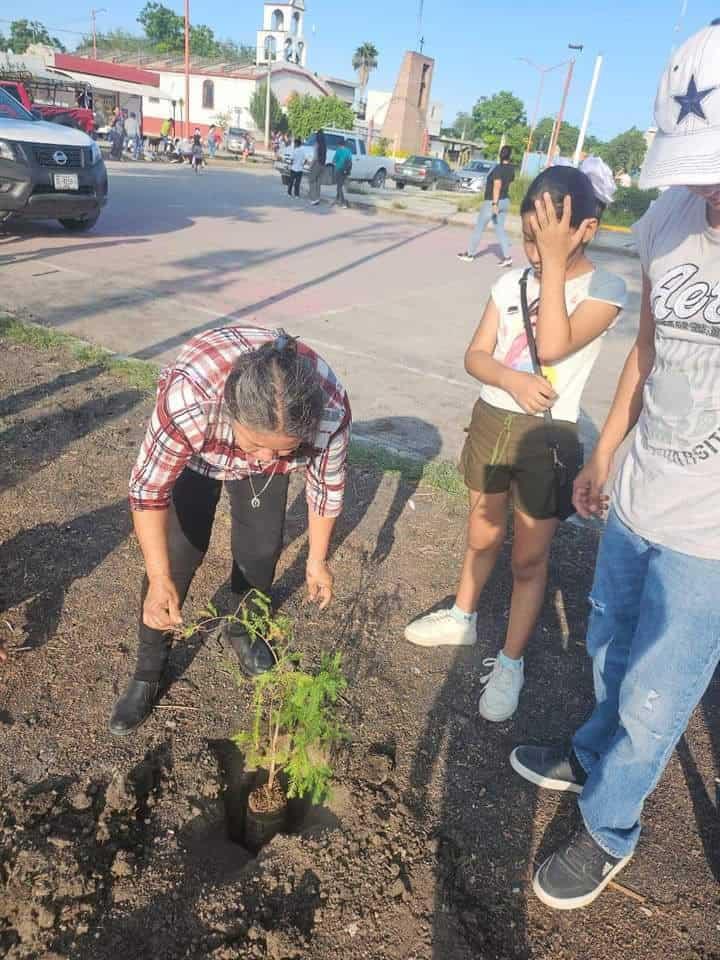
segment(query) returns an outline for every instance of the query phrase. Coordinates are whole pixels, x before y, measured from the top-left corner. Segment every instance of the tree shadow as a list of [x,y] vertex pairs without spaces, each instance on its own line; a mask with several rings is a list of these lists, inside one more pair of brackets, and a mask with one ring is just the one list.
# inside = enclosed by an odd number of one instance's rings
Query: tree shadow
[[25,645],[37,648],[50,641],[55,634],[62,614],[65,597],[74,581],[89,576],[129,535],[131,526],[126,498],[76,517],[68,523],[46,522],[22,531],[0,545],[0,569],[4,570],[0,590],[0,612],[25,604],[26,630]]
[[44,381],[26,389],[8,395],[0,400],[0,417],[12,416],[57,392],[82,383],[86,383],[105,371],[103,366],[94,363],[94,365],[84,366],[76,370],[61,374],[50,381]]

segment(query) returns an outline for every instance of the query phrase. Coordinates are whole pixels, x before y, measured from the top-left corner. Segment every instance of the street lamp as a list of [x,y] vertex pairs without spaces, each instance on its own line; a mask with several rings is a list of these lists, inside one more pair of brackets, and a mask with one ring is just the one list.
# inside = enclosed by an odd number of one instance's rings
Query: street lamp
[[573,165],[578,166],[583,148],[589,122],[590,115],[603,61],[603,55],[597,55],[592,78],[587,98],[584,114],[573,160]]
[[106,13],[109,11],[105,8],[93,8],[91,11],[92,27],[93,49],[93,59],[97,60],[97,45],[96,22],[96,16],[101,13]]
[[[546,163],[546,168],[551,165],[553,155],[559,139],[565,109],[573,74],[576,58],[573,56],[568,62],[568,68],[560,107],[555,122],[548,151]],[[569,49],[576,52],[582,52],[584,45],[580,44],[568,44]]]
[[516,59],[529,65],[539,73],[540,78],[533,116],[531,124],[526,148],[521,167],[521,173],[524,172],[527,161],[532,145],[532,141],[539,118],[539,112],[546,74],[550,73],[559,68],[565,65],[567,60],[550,67],[537,65],[534,61],[524,57]]
[[184,130],[185,140],[189,139],[190,133],[190,19],[189,0],[185,0],[184,9],[184,29],[185,33],[184,40],[185,68],[185,119]]

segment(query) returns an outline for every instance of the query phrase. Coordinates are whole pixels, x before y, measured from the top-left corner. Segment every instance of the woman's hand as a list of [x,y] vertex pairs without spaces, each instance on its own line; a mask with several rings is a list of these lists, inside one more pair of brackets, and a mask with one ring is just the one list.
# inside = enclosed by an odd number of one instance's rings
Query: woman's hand
[[603,518],[607,512],[609,504],[609,496],[604,493],[604,489],[609,477],[612,461],[612,457],[603,454],[596,449],[589,461],[583,468],[575,479],[573,487],[573,504],[580,516],[587,519],[593,517]]
[[326,561],[316,561],[308,559],[306,567],[306,580],[308,591],[308,597],[311,602],[318,604],[320,610],[326,609],[334,597],[334,578]]
[[145,625],[153,629],[162,630],[171,630],[181,625],[182,621],[178,592],[174,584],[169,576],[159,576],[150,579],[148,591],[143,606],[143,621]]
[[529,373],[514,371],[508,371],[507,379],[503,387],[513,398],[525,413],[532,414],[538,414],[550,409],[559,397],[550,384],[544,377]]
[[554,205],[549,193],[544,193],[541,198],[535,199],[535,212],[529,220],[539,255],[543,264],[556,263],[565,267],[568,259],[582,243],[587,228],[591,221],[586,219],[576,229],[571,226],[572,202],[570,195],[564,197],[562,218],[558,218]]

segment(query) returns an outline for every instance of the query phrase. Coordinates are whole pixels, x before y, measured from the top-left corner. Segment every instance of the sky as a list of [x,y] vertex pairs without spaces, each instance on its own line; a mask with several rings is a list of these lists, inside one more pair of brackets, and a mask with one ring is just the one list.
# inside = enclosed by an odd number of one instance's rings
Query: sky
[[[602,53],[604,61],[588,132],[605,140],[634,125],[644,130],[651,124],[656,85],[671,49],[719,15],[717,3],[706,0],[514,0],[509,3],[482,3],[477,0],[424,0],[421,33],[425,40],[424,52],[436,60],[432,99],[443,104],[443,125],[451,125],[458,110],[469,111],[478,98],[507,88],[523,100],[531,119],[538,88],[539,73],[519,58],[527,58],[542,66],[553,66],[569,58],[568,43],[585,45],[577,61],[566,113],[566,120],[579,126],[596,56]],[[418,0],[344,0],[306,0],[305,32],[308,45],[308,66],[317,73],[350,78],[352,53],[361,42],[372,41],[379,50],[379,67],[369,82],[373,89],[391,90],[405,50],[418,48]],[[219,37],[254,44],[262,15],[261,0],[191,0],[191,22],[208,24]],[[1,20],[24,18],[40,20],[70,48],[77,38],[74,33],[89,30],[89,11],[85,16],[76,4],[59,6],[55,0],[2,0]],[[140,30],[134,19],[145,0],[105,0],[108,13],[98,14],[98,31],[115,27]],[[563,67],[547,75],[540,116],[553,115],[559,107],[565,71]],[[181,0],[165,0],[166,5],[182,13]],[[8,33],[9,23],[0,21],[0,31]]]

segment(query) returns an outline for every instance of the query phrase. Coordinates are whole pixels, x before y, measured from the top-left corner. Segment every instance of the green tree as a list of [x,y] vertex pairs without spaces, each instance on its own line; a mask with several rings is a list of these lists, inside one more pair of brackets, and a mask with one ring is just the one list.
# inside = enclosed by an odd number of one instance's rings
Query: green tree
[[[555,122],[553,117],[545,117],[539,121],[534,131],[532,149],[543,153],[548,151]],[[563,120],[558,139],[558,145],[562,156],[573,156],[579,135],[579,128]]]
[[351,130],[354,122],[354,116],[351,107],[343,101],[336,97],[314,97],[308,94],[301,96],[297,94],[293,94],[288,102],[287,111],[289,125],[293,135],[304,139],[317,129],[329,127],[347,130]]
[[488,156],[493,156],[497,154],[503,133],[508,136],[510,132],[526,124],[525,110],[522,101],[509,91],[501,91],[490,97],[481,97],[476,103],[472,111],[472,117],[475,123],[474,137],[484,142]]
[[204,57],[210,57],[217,56],[219,52],[220,46],[214,35],[213,31],[210,27],[203,25],[192,25],[190,31],[190,49],[193,54]]
[[441,135],[460,139],[471,140],[475,139],[475,135],[477,124],[471,114],[462,111],[457,113],[454,123],[449,127],[441,129]]
[[[251,98],[249,109],[258,130],[264,130],[265,126],[266,105],[267,99],[267,80],[263,80],[257,87]],[[270,124],[271,130],[279,130],[283,132],[287,129],[288,120],[282,109],[278,100],[271,89],[270,94]]]
[[139,13],[137,20],[143,28],[148,39],[158,51],[171,51],[183,49],[184,44],[184,18],[155,0],[149,0]]
[[643,133],[634,126],[628,130],[619,134],[600,148],[599,154],[616,174],[623,170],[630,173],[638,169],[644,160],[647,146]]
[[7,51],[9,48],[9,42],[7,38],[0,31],[0,51]]
[[365,42],[358,47],[353,54],[352,63],[352,67],[358,74],[361,89],[364,91],[367,87],[369,80],[370,73],[377,68],[379,55],[377,49],[373,43],[369,42]]
[[18,54],[25,53],[28,47],[33,44],[42,44],[53,47],[59,51],[65,51],[65,47],[56,37],[52,37],[44,25],[37,21],[30,21],[26,19],[12,21],[10,27],[10,34],[4,49],[8,49]]

